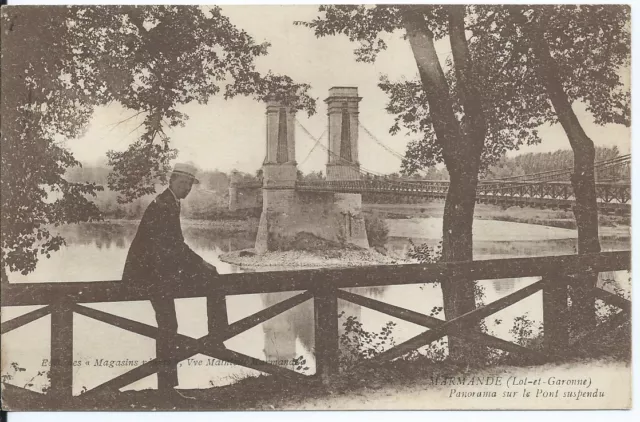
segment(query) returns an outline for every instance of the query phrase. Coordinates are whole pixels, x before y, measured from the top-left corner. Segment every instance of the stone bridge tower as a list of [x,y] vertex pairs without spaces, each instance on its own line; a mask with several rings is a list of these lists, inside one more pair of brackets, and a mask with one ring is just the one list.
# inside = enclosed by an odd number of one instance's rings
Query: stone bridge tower
[[266,113],[267,121],[267,139],[266,158],[263,164],[263,187],[267,188],[294,188],[297,175],[297,164],[295,160],[295,111],[290,107],[284,106],[281,102],[270,98],[267,102],[267,109]]
[[272,98],[267,100],[266,121],[266,156],[263,166],[263,207],[257,235],[255,249],[259,253],[286,248],[287,244],[294,233],[291,233],[288,227],[296,213],[296,197],[295,184],[297,176],[297,164],[295,160],[295,110],[281,102]]
[[327,180],[358,180],[360,177],[358,155],[358,132],[359,128],[358,119],[358,106],[361,99],[358,95],[357,87],[334,87],[329,90],[329,97],[325,100],[327,104],[329,144],[328,159],[326,168]]
[[[357,87],[334,87],[329,89],[329,96],[325,101],[328,107],[328,132],[329,144],[328,161],[326,167],[327,181],[350,181],[359,180],[361,175],[358,157],[359,111],[358,107],[361,99],[358,95]],[[362,210],[362,195],[358,193],[334,193],[334,204],[342,220],[341,225],[345,237],[349,242],[362,247],[369,247]]]
[[[295,159],[295,110],[274,99],[267,100],[266,157],[263,167],[263,206],[255,246],[258,253],[277,250],[296,249],[296,239],[315,240],[320,244],[324,241],[353,244],[367,248],[368,242],[361,210],[361,195],[296,190],[297,166]],[[330,151],[338,150],[340,159],[329,159],[327,165],[327,180],[356,180],[359,176],[357,141],[357,110],[358,103],[357,88],[332,88],[327,102],[329,109]],[[330,153],[331,158],[336,154]]]

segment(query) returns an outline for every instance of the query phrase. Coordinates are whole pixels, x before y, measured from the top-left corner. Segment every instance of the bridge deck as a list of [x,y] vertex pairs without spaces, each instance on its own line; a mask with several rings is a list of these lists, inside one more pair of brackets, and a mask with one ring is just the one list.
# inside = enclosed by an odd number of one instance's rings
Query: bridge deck
[[[476,197],[478,202],[506,205],[561,208],[570,208],[575,201],[572,187],[570,182],[496,182],[486,181],[478,184]],[[300,181],[296,183],[296,189],[303,191],[353,193],[370,193],[403,196],[416,196],[434,199],[442,199],[446,198],[449,185],[449,181],[403,181],[371,180],[356,180],[352,181]],[[631,202],[631,185],[626,183],[596,183],[596,191],[599,208],[604,211],[617,211],[630,212]]]

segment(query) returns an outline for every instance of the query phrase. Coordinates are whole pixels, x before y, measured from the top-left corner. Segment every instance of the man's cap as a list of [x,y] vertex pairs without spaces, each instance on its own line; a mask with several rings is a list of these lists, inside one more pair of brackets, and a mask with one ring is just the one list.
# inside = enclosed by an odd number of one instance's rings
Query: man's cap
[[175,163],[173,170],[173,174],[177,174],[182,175],[189,177],[193,179],[193,183],[196,184],[200,183],[196,176],[198,172],[198,168],[192,163]]

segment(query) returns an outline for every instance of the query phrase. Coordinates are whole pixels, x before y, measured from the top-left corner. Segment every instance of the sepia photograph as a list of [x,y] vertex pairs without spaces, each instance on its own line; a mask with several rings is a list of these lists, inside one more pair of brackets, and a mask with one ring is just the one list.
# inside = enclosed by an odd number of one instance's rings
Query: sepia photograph
[[2,411],[455,410],[628,409],[632,408],[631,249],[631,13],[630,5],[418,4],[304,5],[91,5],[5,6],[1,7],[0,344],[0,391]]

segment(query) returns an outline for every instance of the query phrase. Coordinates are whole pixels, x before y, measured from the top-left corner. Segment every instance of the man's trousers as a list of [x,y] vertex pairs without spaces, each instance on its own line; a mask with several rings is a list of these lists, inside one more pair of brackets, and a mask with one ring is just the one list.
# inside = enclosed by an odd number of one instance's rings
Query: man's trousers
[[[158,329],[158,337],[156,340],[156,357],[159,361],[158,378],[158,389],[166,390],[174,387],[178,385],[177,365],[182,359],[178,359],[176,356],[178,345],[176,337],[178,325],[174,299],[168,298],[154,298],[151,302],[155,312]],[[225,296],[220,295],[213,295],[207,298],[207,313],[209,332],[211,334],[223,336],[228,323]],[[218,341],[222,348],[223,337]]]

